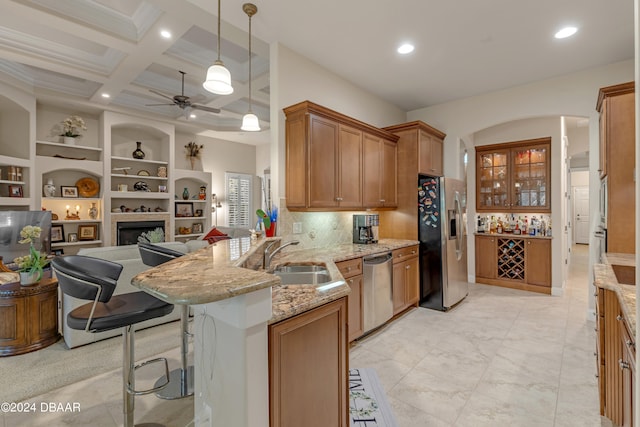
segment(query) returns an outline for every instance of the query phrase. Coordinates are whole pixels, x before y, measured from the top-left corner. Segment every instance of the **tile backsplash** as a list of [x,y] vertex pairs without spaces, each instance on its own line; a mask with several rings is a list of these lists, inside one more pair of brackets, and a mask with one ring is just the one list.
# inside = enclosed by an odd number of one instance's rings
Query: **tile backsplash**
[[[296,247],[299,249],[306,249],[332,246],[352,242],[353,214],[361,214],[364,212],[295,212],[289,211],[286,207],[286,199],[280,199],[277,236],[283,237],[283,241],[299,240],[301,244]],[[293,234],[293,227],[294,223],[300,223],[302,227],[302,233],[298,234]]]

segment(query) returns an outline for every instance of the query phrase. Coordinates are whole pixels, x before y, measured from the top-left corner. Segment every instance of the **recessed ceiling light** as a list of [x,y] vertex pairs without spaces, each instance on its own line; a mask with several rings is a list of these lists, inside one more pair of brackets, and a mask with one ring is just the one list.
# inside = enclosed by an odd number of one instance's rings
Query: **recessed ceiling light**
[[406,43],[397,48],[397,52],[401,54],[406,54],[411,53],[414,49],[414,45],[407,43]]
[[160,33],[162,37],[166,39],[170,39],[172,36],[171,32],[167,30],[162,30]]
[[106,93],[102,93],[101,96],[104,98],[110,98],[110,94]]
[[569,37],[573,35],[577,32],[577,28],[569,26],[570,27],[565,27],[555,33],[554,37],[558,39],[561,39]]

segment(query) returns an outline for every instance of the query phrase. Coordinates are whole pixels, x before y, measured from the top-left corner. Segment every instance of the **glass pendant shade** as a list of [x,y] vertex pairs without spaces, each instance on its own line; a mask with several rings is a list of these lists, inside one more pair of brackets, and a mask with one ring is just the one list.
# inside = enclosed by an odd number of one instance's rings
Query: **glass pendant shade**
[[202,86],[208,91],[215,94],[224,95],[232,94],[234,90],[231,84],[231,78],[230,73],[221,61],[217,60],[213,65],[208,68],[206,79]]
[[241,130],[246,131],[261,131],[260,127],[258,117],[254,114],[250,112],[246,114],[245,114],[243,118],[241,129]]

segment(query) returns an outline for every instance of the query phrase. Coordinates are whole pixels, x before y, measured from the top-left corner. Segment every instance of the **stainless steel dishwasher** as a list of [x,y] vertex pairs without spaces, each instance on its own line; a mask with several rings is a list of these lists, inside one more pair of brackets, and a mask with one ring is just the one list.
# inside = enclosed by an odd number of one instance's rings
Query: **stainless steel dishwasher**
[[369,256],[363,258],[364,282],[363,292],[364,308],[363,319],[365,333],[383,324],[393,316],[392,275],[392,253],[384,253],[386,254]]

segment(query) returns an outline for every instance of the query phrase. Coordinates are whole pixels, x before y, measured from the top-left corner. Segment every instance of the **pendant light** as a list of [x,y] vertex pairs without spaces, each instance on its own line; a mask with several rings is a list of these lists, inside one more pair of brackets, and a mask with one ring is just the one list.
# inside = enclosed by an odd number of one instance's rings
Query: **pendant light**
[[257,13],[257,6],[250,3],[245,3],[243,6],[243,11],[249,16],[249,111],[244,115],[242,123],[241,130],[248,131],[261,131],[258,118],[252,111],[252,67],[251,65],[252,61],[251,38],[251,19],[253,15]]
[[215,94],[224,95],[228,95],[233,93],[233,88],[231,84],[231,77],[230,73],[223,63],[220,58],[221,34],[220,28],[221,28],[221,0],[218,0],[218,26],[217,49],[217,59],[212,66],[208,68],[206,79],[203,83],[203,86],[206,90]]

